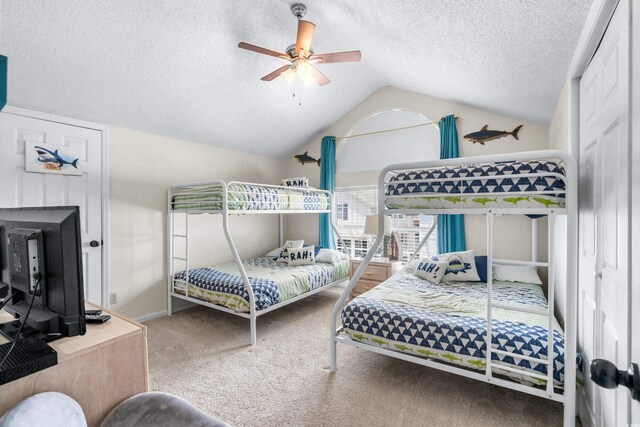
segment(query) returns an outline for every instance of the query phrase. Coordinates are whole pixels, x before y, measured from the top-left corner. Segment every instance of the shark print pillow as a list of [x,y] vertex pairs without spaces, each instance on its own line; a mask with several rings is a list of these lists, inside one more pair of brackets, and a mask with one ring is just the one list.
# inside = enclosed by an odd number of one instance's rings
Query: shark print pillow
[[414,275],[420,278],[428,281],[432,283],[436,284],[440,283],[445,274],[449,264],[445,262],[435,261],[426,258],[420,260],[416,269]]
[[438,255],[438,260],[442,262],[446,262],[448,265],[446,272],[441,282],[457,282],[480,281],[480,278],[476,267],[475,258],[475,250],[470,250],[468,251],[447,253]]

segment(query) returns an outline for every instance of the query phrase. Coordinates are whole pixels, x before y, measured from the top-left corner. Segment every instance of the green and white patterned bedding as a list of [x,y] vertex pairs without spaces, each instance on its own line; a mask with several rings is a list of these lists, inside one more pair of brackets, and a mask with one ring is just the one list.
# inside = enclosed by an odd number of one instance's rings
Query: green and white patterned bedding
[[[297,188],[273,187],[240,183],[230,183],[228,187],[228,209],[233,210],[306,210],[310,211],[330,209],[330,201],[327,194],[313,189]],[[223,207],[223,187],[219,185],[206,185],[182,190],[177,190],[172,199],[172,208],[177,211],[186,210],[220,211]]]
[[[288,267],[287,263],[277,263],[269,257],[262,257],[242,261],[254,293],[257,310],[262,310],[281,302],[347,277],[349,262],[346,258],[335,265],[327,263],[318,263],[310,265]],[[190,269],[188,277],[188,288],[189,296],[198,298],[221,305],[239,312],[249,312],[249,297],[235,262],[231,262],[211,267]],[[178,293],[185,294],[187,275],[186,270],[175,275],[174,288]]]

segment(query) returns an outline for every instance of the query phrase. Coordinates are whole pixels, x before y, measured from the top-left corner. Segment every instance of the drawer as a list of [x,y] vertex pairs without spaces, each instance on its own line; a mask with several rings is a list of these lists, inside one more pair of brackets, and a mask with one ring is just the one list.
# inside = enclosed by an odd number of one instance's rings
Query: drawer
[[352,298],[371,289],[372,289],[381,283],[378,281],[371,281],[360,279],[356,284],[351,292]]
[[361,279],[372,280],[381,282],[388,278],[388,267],[379,265],[372,265],[370,264],[367,268],[362,274]]

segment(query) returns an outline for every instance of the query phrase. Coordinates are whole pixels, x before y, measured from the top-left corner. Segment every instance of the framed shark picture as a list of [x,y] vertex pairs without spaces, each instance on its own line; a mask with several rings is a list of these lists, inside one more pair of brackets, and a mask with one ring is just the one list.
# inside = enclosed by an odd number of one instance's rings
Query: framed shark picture
[[80,161],[82,155],[82,151],[80,147],[75,147],[52,145],[25,141],[25,172],[81,176],[83,173]]

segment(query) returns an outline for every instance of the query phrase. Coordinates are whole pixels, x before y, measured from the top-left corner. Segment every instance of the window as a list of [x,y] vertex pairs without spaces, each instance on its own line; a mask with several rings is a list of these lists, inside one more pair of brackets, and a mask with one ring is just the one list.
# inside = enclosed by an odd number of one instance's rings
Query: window
[[337,203],[336,206],[336,219],[339,220],[344,221],[348,221],[349,219],[349,207],[348,203]]
[[[335,190],[336,210],[336,226],[344,242],[346,248],[352,257],[361,257],[365,256],[369,248],[373,243],[376,237],[364,234],[365,216],[375,214],[377,210],[377,187],[349,187],[339,188]],[[393,214],[391,218],[391,230],[398,232],[403,254],[402,261],[404,265],[412,256],[432,225],[435,219],[434,215],[411,215]],[[429,238],[420,252],[420,256],[437,254],[437,228]],[[376,256],[383,256],[382,244]],[[342,242],[338,241],[338,248],[342,249]]]

